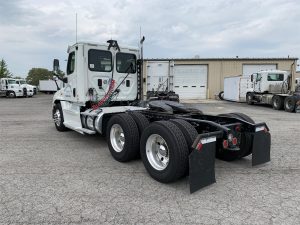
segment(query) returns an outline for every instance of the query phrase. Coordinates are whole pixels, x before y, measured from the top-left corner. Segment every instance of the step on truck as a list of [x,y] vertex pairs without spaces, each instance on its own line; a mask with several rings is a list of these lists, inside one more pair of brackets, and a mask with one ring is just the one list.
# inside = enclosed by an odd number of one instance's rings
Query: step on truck
[[[86,135],[100,134],[106,136],[109,151],[114,159],[120,162],[126,162],[140,157],[149,175],[156,180],[163,183],[173,182],[185,176],[189,176],[190,192],[194,192],[199,189],[215,182],[215,158],[227,161],[237,160],[252,154],[252,166],[258,165],[270,161],[270,153],[271,137],[266,123],[256,123],[249,117],[241,113],[232,113],[216,115],[208,115],[199,110],[187,107],[177,102],[160,100],[147,102],[143,101],[142,48],[120,47],[116,40],[109,40],[107,44],[100,44],[79,42],[68,48],[68,57],[67,68],[65,77],[60,78],[65,84],[63,88],[56,92],[53,98],[53,108],[52,113],[55,126],[58,131],[66,131],[70,129]],[[59,70],[59,61],[54,58],[53,67],[54,72]],[[144,37],[141,41],[141,47],[143,42]]]
[[291,76],[289,72],[285,71],[277,70],[265,70],[251,75],[252,90],[247,92],[246,96],[246,100],[247,104],[251,105],[259,103],[270,105],[276,110],[280,110],[283,109],[288,112],[295,112],[297,108],[300,104],[300,88],[297,84],[295,91],[291,90],[293,81]]

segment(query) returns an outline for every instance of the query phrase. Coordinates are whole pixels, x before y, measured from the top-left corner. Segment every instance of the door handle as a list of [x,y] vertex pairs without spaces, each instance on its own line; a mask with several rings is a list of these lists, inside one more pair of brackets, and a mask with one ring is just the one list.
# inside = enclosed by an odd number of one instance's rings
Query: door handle
[[76,93],[76,88],[73,88],[73,97],[75,97]]

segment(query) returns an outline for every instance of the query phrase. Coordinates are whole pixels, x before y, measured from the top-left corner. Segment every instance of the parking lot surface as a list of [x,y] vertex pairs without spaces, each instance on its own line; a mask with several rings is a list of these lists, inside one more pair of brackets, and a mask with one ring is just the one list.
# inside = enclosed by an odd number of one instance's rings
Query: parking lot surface
[[0,98],[0,224],[250,224],[300,224],[300,114],[287,113],[283,111],[276,111],[266,106],[249,106],[245,104],[227,102],[208,101],[192,105],[201,109],[206,113],[216,114],[230,112],[240,112],[248,114],[257,122],[266,122],[270,129],[272,137],[271,162],[255,168],[251,168],[251,157],[231,163],[216,160],[216,183],[193,194],[189,194],[188,182],[187,178],[171,184],[162,184],[154,180],[149,176],[140,160],[120,164],[111,157],[104,138],[100,136],[84,136],[73,131],[57,132],[51,118],[51,95],[37,95],[32,98],[22,99],[12,99]]

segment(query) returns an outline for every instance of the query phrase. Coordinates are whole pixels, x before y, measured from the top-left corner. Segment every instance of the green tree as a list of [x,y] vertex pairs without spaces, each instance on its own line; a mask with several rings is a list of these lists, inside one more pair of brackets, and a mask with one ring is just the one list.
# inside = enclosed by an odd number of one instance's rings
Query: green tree
[[3,78],[12,77],[12,75],[8,69],[7,65],[4,59],[3,58],[0,62],[0,78]]
[[26,79],[27,83],[32,85],[36,85],[36,87],[39,83],[39,80],[48,80],[53,78],[53,72],[50,71],[44,68],[32,68],[28,73],[28,75]]

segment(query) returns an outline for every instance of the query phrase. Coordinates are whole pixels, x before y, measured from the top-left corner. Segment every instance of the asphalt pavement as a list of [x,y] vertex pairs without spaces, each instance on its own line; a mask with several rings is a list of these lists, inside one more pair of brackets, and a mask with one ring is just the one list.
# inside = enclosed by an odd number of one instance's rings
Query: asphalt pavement
[[207,113],[215,114],[230,112],[240,112],[248,114],[257,122],[267,122],[272,136],[271,163],[252,168],[250,157],[232,163],[216,160],[216,183],[193,194],[189,193],[188,178],[183,179],[171,184],[163,184],[154,180],[149,176],[140,160],[124,163],[117,162],[110,155],[105,139],[99,135],[85,136],[73,131],[59,132],[55,129],[51,116],[51,95],[40,94],[31,98],[20,98],[14,99],[0,98],[0,224],[250,224],[300,224],[300,114],[276,111],[266,106],[249,106],[245,104],[220,101],[208,101],[192,104]]

